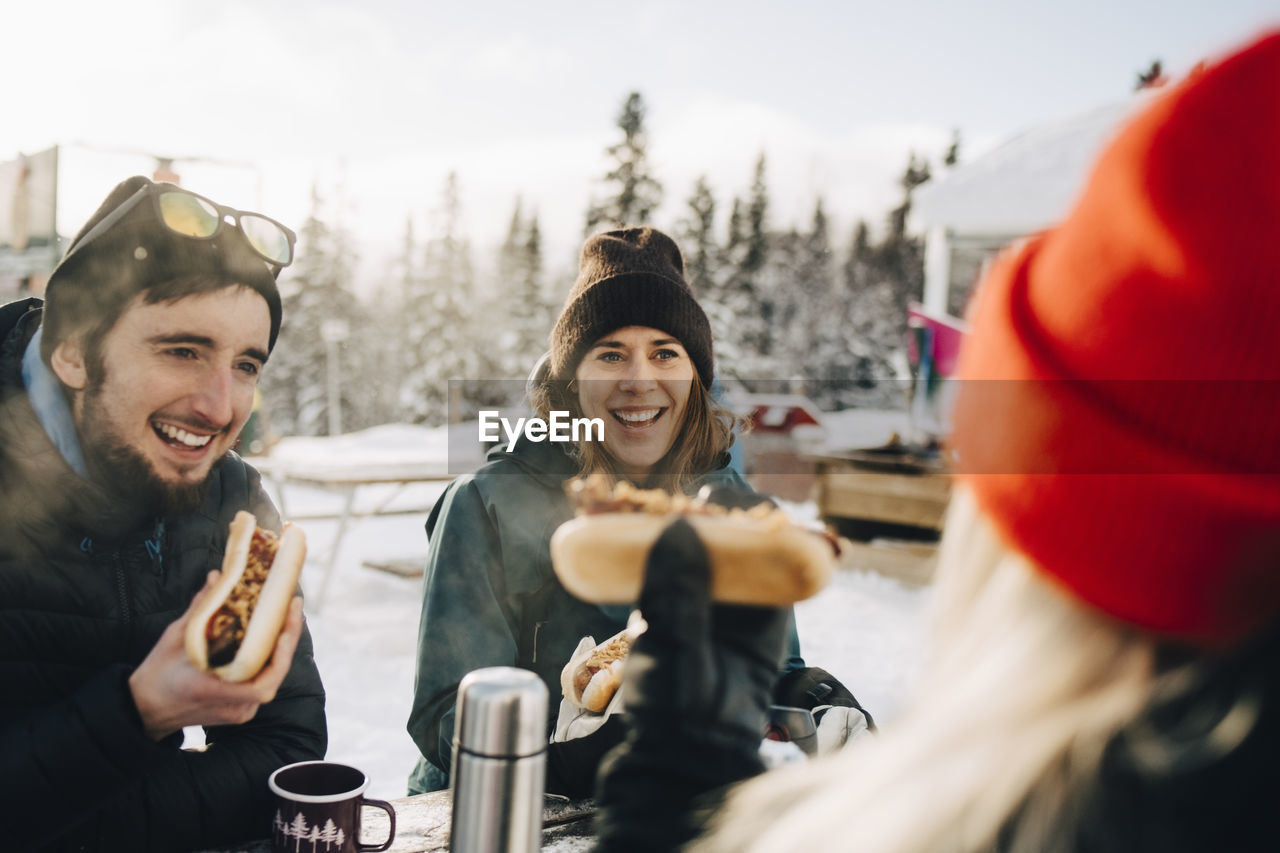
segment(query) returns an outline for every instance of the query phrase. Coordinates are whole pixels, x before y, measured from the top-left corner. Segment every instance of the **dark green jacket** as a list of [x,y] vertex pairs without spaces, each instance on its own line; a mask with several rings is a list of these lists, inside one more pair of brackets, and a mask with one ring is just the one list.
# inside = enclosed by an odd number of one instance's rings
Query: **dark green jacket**
[[[625,628],[629,607],[605,607],[584,603],[567,593],[553,576],[548,543],[554,530],[574,515],[562,486],[578,469],[561,444],[522,441],[510,455],[501,446],[489,452],[487,465],[454,481],[433,508],[426,525],[429,542],[413,705],[407,728],[423,755],[409,781],[410,794],[447,787],[457,688],[462,677],[472,670],[492,666],[522,666],[539,674],[549,689],[549,736],[561,696],[559,673],[582,637],[590,634],[599,642]],[[691,493],[706,485],[750,492],[750,487],[730,468],[726,464],[702,476],[690,488]],[[553,791],[560,750],[575,748],[553,743],[547,783]],[[804,666],[794,632],[787,670]]]
[[182,614],[210,570],[220,565],[230,518],[241,507],[255,512],[265,526],[279,526],[279,517],[262,489],[257,472],[232,453],[216,467],[207,500],[197,512],[156,519],[113,500],[73,472],[41,427],[23,389],[19,361],[39,318],[37,299],[0,308],[0,685],[0,847],[5,850],[176,851],[213,847],[267,834],[272,814],[266,776],[282,764],[322,757],[327,747],[323,689],[313,660],[310,636],[304,632],[291,670],[277,696],[247,724],[206,729],[205,751],[183,751],[181,732],[156,744],[145,733],[126,681],[168,625]]

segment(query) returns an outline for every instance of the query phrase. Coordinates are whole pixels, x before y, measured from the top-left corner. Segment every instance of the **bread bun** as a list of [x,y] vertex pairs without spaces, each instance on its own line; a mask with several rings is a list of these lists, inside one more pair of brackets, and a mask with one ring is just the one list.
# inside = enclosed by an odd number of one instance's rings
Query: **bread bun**
[[[255,517],[249,512],[239,511],[231,522],[220,578],[188,619],[183,643],[193,665],[229,682],[247,681],[256,675],[269,660],[288,615],[288,611],[296,590],[306,551],[305,537],[300,528],[286,522],[279,536],[257,527]],[[211,654],[211,640],[216,650]]]
[[[725,515],[686,515],[706,547],[710,559],[712,599],[725,603],[783,607],[810,597],[827,585],[835,565],[836,549],[827,537],[778,517],[759,518],[738,512]],[[585,601],[602,604],[635,603],[639,598],[650,548],[676,515],[629,512],[608,512],[580,516],[558,527],[549,544],[554,569],[563,586],[573,595]]]
[[602,713],[609,704],[621,683],[624,663],[635,637],[642,628],[638,625],[630,626],[599,645],[592,646],[593,638],[585,638],[563,669],[561,675],[561,685],[564,698],[573,705],[595,713]]

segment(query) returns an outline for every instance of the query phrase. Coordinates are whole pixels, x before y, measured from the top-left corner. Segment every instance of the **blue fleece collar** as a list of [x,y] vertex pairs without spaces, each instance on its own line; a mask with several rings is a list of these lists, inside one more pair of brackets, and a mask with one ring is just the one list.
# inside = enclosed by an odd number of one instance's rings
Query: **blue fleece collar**
[[87,478],[87,470],[71,411],[60,382],[40,356],[40,344],[43,328],[38,328],[26,348],[22,360],[22,378],[34,411],[49,437],[71,468],[83,478]]

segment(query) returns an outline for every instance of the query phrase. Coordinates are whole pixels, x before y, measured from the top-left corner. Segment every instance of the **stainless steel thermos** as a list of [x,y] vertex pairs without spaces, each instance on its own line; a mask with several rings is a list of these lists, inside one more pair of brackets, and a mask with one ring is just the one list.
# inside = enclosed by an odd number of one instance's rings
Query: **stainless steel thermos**
[[546,765],[548,690],[539,677],[530,671],[511,667],[491,667],[473,671],[463,678],[458,689],[451,773],[452,809],[450,849],[454,853],[535,853],[540,850]]

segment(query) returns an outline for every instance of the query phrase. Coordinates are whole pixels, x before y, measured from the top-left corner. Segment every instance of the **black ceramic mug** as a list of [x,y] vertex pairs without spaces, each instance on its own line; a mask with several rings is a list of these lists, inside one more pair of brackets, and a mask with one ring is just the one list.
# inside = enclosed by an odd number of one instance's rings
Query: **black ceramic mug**
[[[272,827],[272,848],[275,853],[296,853],[316,851],[327,853],[352,853],[388,850],[395,837],[395,812],[390,803],[362,796],[369,782],[366,775],[355,767],[328,761],[307,761],[281,767],[270,776],[269,785],[275,796],[276,809]],[[365,805],[386,811],[390,821],[390,831],[386,840],[376,844],[362,843],[360,839],[361,813]]]

